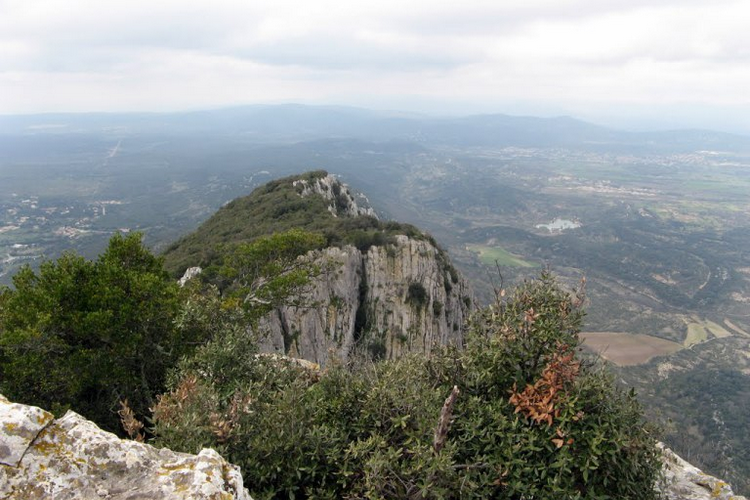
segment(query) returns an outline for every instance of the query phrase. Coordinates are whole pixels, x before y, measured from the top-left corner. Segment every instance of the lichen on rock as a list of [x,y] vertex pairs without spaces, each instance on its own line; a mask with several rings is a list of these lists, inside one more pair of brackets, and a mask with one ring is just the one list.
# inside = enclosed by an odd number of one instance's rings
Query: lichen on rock
[[680,457],[664,445],[660,443],[664,465],[664,484],[660,487],[668,500],[748,500],[743,496],[735,495],[729,484],[700,470]]
[[12,403],[0,394],[0,464],[14,467],[18,465],[30,444],[54,417],[50,413],[35,407]]
[[0,395],[0,451],[3,455],[0,464],[0,498],[17,500],[46,499],[63,500],[104,498],[116,500],[159,499],[251,500],[238,468],[228,463],[214,450],[204,449],[197,455],[179,453],[128,440],[122,440],[72,411],[68,411],[62,418],[55,420],[52,414],[35,407],[12,403]]

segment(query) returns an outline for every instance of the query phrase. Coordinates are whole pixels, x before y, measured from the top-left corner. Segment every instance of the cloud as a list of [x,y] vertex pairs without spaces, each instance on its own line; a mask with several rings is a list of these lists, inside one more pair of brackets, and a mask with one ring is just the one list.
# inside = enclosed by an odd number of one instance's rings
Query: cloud
[[443,0],[317,1],[279,0],[268,2],[239,0],[191,1],[0,0],[0,112],[109,109],[172,109],[238,103],[295,100],[319,102],[347,98],[342,104],[407,103],[411,100],[489,103],[536,102],[571,110],[636,103],[646,106],[680,102],[704,106],[748,103],[750,45],[743,34],[750,23],[750,8],[746,1],[650,0],[525,0],[473,0],[461,3]]

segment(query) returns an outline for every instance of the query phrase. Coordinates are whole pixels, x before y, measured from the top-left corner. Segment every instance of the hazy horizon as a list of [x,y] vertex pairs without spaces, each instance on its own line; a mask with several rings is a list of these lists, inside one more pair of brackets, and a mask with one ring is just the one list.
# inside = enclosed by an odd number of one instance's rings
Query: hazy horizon
[[140,0],[119,4],[74,0],[0,0],[0,115],[57,112],[164,112],[292,102],[313,105],[339,105],[442,115],[501,114],[549,117],[566,115],[610,127],[643,130],[698,128],[750,134],[750,65],[746,64],[750,49],[742,33],[750,20],[750,5],[743,1],[639,0],[627,3],[587,0],[517,2],[474,0],[460,4],[420,0],[406,3],[387,0],[379,3],[331,0],[312,2],[281,0],[273,3],[233,0],[153,3]]

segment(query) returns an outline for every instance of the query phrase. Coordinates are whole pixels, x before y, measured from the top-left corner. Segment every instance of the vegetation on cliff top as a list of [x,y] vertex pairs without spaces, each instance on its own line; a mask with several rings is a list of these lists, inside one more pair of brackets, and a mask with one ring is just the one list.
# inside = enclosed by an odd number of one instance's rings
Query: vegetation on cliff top
[[[464,350],[438,346],[429,357],[413,355],[387,362],[375,362],[364,353],[346,363],[331,363],[323,373],[295,361],[260,355],[246,326],[283,301],[295,298],[317,270],[296,258],[312,249],[339,243],[377,244],[412,228],[364,217],[332,217],[321,198],[288,193],[289,177],[236,201],[166,255],[174,264],[200,250],[218,286],[195,280],[180,290],[164,269],[163,262],[141,246],[140,235],[114,236],[107,251],[94,263],[71,254],[43,265],[38,274],[26,267],[15,279],[15,289],[0,290],[0,391],[20,401],[59,410],[71,407],[112,430],[118,403],[127,398],[139,419],[152,407],[155,441],[184,452],[211,445],[241,467],[254,498],[607,498],[648,499],[656,496],[653,487],[660,470],[659,453],[633,394],[620,392],[606,373],[578,358],[582,296],[565,294],[547,272],[507,295],[498,291],[496,304],[476,313],[468,325]],[[247,223],[247,216],[256,208],[259,226]],[[416,305],[422,296],[416,285],[410,293]],[[294,229],[301,220],[309,231]],[[427,238],[413,227],[413,237]],[[245,223],[231,229],[241,216]],[[272,219],[269,210],[280,210]]]
[[[384,363],[357,357],[348,363],[332,363],[324,373],[293,360],[260,355],[245,326],[270,298],[279,299],[302,283],[292,268],[289,281],[284,263],[309,240],[293,233],[260,239],[246,247],[235,269],[248,282],[223,291],[195,280],[180,291],[161,268],[161,262],[141,246],[138,235],[114,237],[107,252],[93,263],[71,254],[43,266],[38,276],[26,268],[16,278],[16,290],[5,289],[0,296],[0,390],[17,400],[61,410],[70,406],[110,428],[119,402],[126,397],[142,419],[144,405],[152,407],[157,443],[187,452],[211,445],[240,466],[255,498],[602,498],[647,499],[656,497],[653,487],[660,470],[659,453],[633,394],[618,391],[607,374],[577,357],[578,335],[582,317],[580,296],[567,295],[546,272],[476,314],[470,322],[464,350],[440,347],[428,357],[414,355]],[[267,283],[279,278],[277,292],[266,294],[246,283]],[[242,291],[261,301],[241,301]],[[158,396],[168,372],[167,391]],[[255,280],[267,272],[280,274]]]
[[318,195],[301,196],[300,191],[292,184],[297,180],[313,181],[329,175],[324,171],[314,171],[272,181],[256,189],[248,196],[237,198],[223,207],[194,232],[182,238],[167,248],[164,253],[166,269],[174,276],[179,276],[190,266],[208,267],[217,264],[228,248],[237,243],[251,241],[261,236],[296,228],[320,234],[324,237],[321,247],[351,244],[363,251],[373,245],[379,246],[394,242],[394,235],[401,234],[417,239],[429,239],[437,247],[436,242],[412,225],[390,221],[384,222],[370,216],[336,216],[327,209],[331,202]]

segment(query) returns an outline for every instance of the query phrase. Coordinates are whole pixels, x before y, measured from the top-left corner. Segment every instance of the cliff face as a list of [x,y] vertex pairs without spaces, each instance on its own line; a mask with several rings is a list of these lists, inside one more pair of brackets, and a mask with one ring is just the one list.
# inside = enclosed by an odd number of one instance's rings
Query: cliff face
[[369,331],[384,342],[386,357],[398,356],[406,352],[428,352],[434,344],[461,344],[463,326],[472,302],[472,297],[467,283],[450,265],[440,251],[427,241],[416,241],[405,236],[398,236],[396,245],[384,247],[372,247],[365,256],[364,266],[367,283],[364,304]]
[[314,284],[303,302],[311,306],[303,308],[282,307],[270,314],[260,326],[261,349],[267,352],[278,352],[305,359],[324,365],[332,355],[345,360],[356,345],[376,356],[389,359],[410,352],[428,353],[434,344],[461,344],[463,325],[473,301],[467,282],[455,272],[442,253],[427,240],[417,240],[399,234],[392,244],[370,247],[365,253],[350,245],[339,248],[327,248],[314,257],[329,268]]
[[331,246],[310,255],[325,271],[315,282],[302,301],[307,307],[280,307],[263,319],[258,329],[261,350],[305,359],[324,365],[333,356],[344,360],[356,349],[364,349],[377,358],[393,358],[408,352],[429,352],[434,344],[462,344],[462,327],[474,300],[467,284],[432,238],[410,225],[380,221],[363,196],[356,196],[339,180],[321,170],[274,181],[255,190],[251,195],[230,202],[195,232],[174,245],[165,255],[168,267],[179,269],[177,262],[182,260],[183,283],[197,271],[189,266],[215,264],[204,256],[219,253],[210,249],[254,239],[264,234],[296,227],[325,235]]

